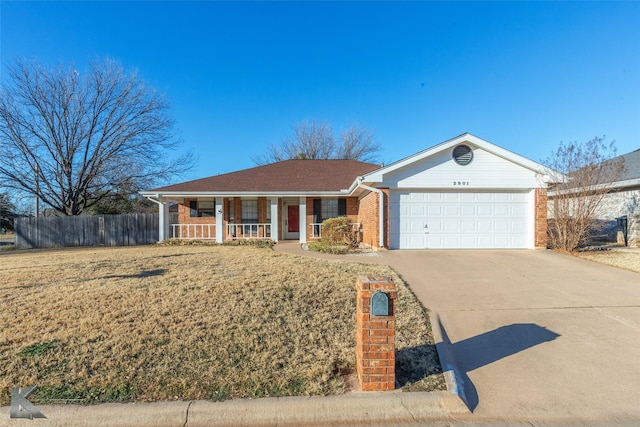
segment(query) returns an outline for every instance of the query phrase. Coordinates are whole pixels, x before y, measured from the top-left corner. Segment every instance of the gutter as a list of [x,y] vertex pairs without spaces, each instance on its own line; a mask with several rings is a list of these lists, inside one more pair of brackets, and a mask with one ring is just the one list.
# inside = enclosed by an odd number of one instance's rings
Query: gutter
[[357,187],[373,192],[378,193],[379,197],[379,245],[381,248],[384,247],[384,193],[379,189],[366,185],[362,183],[362,177],[359,177],[357,181]]
[[[140,192],[145,198],[161,206],[164,204],[158,200],[153,198],[155,196],[148,195],[141,192]],[[156,194],[155,197],[159,197],[159,194]]]

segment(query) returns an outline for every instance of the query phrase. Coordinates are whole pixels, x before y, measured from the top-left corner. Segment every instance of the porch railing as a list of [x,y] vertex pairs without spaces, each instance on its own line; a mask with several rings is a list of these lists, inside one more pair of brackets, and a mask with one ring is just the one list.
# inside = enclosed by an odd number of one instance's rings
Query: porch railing
[[[323,226],[322,223],[313,223],[311,224],[312,230],[312,238],[321,238],[322,236],[322,230]],[[351,223],[351,229],[352,233],[356,233],[359,232],[360,228],[360,223]]]
[[172,230],[171,237],[175,239],[181,239],[185,240],[194,239],[200,239],[205,240],[212,239],[216,239],[216,224],[171,224]]
[[234,239],[267,239],[271,238],[271,223],[255,223],[251,224],[227,224],[227,230],[229,238]]

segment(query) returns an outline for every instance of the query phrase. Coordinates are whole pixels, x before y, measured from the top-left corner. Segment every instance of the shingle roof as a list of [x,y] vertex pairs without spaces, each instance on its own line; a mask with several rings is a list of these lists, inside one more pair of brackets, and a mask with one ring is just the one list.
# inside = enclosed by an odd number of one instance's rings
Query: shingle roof
[[357,177],[377,169],[378,165],[352,160],[287,160],[270,164],[167,186],[151,190],[151,192],[255,192],[283,192],[306,191],[310,192],[337,191],[348,189]]
[[621,175],[620,181],[622,181],[640,178],[640,149],[639,149],[621,156],[624,160],[624,168]]

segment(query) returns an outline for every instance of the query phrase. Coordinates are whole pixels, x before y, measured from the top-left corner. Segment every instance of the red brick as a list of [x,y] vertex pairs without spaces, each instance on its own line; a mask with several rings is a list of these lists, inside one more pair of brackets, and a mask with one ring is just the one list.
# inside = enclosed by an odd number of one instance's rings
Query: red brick
[[395,336],[395,330],[391,329],[372,329],[370,333],[371,336]]
[[395,360],[381,359],[377,359],[379,360],[368,360],[368,366],[377,367],[389,367],[394,365]]
[[386,336],[367,336],[362,338],[363,342],[363,343],[378,344],[388,344],[389,342],[388,337]]

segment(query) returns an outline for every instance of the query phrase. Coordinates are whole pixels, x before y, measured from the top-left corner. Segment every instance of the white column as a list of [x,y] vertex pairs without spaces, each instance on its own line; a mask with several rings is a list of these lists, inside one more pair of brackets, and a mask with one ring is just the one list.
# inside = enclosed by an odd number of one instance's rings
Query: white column
[[306,197],[300,197],[299,200],[299,239],[300,243],[306,243]]
[[223,243],[224,235],[224,223],[223,218],[224,202],[224,198],[217,197],[215,198],[216,226],[216,243]]
[[276,242],[278,241],[278,200],[277,196],[270,199],[270,205],[269,209],[271,209],[271,239]]
[[169,230],[169,204],[167,200],[163,197],[158,197],[159,211],[159,243],[166,240],[170,237]]

